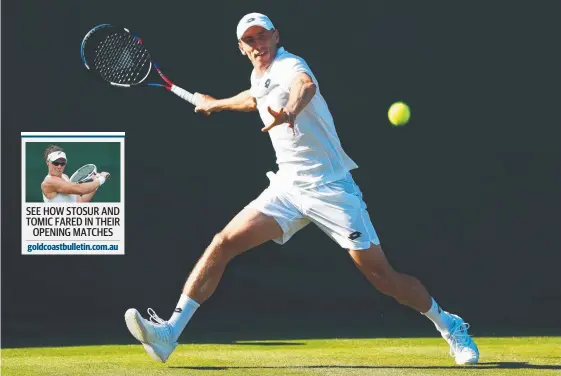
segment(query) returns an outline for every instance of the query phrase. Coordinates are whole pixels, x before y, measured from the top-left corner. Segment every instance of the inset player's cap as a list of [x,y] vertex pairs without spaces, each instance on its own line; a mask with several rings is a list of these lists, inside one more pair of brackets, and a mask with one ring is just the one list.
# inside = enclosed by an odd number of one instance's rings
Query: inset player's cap
[[237,28],[237,39],[240,40],[247,29],[253,26],[258,26],[262,27],[267,30],[271,30],[274,29],[274,26],[270,19],[267,16],[260,13],[249,13],[242,18],[239,22]]
[[62,159],[67,160],[66,154],[62,151],[55,151],[51,153],[47,156],[48,161],[53,162],[57,160]]

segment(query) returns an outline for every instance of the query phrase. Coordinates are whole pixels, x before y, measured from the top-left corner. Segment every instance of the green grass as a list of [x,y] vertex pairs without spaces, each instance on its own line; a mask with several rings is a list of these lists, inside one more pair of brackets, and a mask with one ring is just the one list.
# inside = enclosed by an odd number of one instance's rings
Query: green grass
[[190,344],[180,345],[165,364],[152,361],[140,345],[119,345],[40,348],[2,349],[2,376],[106,376],[129,375],[139,376],[150,375],[245,375],[385,375],[561,375],[561,337],[543,337],[489,338],[476,338],[481,354],[480,365],[457,367],[449,356],[446,343],[440,338],[301,340],[281,341],[251,341],[232,344]]

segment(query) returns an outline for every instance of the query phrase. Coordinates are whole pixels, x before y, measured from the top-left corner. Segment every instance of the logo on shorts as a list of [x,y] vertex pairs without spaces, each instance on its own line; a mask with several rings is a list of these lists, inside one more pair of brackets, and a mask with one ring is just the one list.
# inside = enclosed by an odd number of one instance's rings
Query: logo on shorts
[[358,238],[362,235],[362,233],[358,231],[356,231],[354,232],[349,235],[349,239],[352,240],[354,240]]
[[175,309],[174,312],[181,313],[182,311],[182,309],[178,307],[178,308]]
[[264,86],[266,87],[264,88],[269,88],[270,82],[271,84],[271,79],[267,79]]

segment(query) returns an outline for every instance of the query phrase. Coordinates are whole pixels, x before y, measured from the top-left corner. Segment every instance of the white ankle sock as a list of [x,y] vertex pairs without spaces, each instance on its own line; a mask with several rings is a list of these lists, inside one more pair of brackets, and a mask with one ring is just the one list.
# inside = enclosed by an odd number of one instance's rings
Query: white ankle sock
[[175,310],[172,316],[168,321],[173,331],[174,336],[174,340],[177,340],[191,318],[197,309],[201,305],[186,295],[182,294],[179,300]]
[[432,297],[432,303],[431,307],[428,312],[422,313],[433,322],[437,329],[441,332],[448,332],[453,322],[453,321],[447,312],[443,311],[434,299]]

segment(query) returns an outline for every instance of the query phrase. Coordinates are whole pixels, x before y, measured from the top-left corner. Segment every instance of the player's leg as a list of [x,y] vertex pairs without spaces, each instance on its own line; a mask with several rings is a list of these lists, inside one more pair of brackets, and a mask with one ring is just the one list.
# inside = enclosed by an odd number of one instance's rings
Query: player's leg
[[467,325],[459,317],[443,311],[429,294],[424,286],[414,277],[395,271],[389,263],[380,245],[380,241],[372,224],[360,191],[349,174],[346,178],[305,192],[307,210],[305,214],[343,248],[348,249],[355,263],[368,280],[381,292],[393,297],[399,302],[412,308],[423,314],[431,320],[450,344],[457,362],[463,364],[476,362],[478,358],[477,348],[467,333]]
[[214,292],[223,274],[227,264],[236,256],[265,242],[282,236],[283,232],[277,221],[272,217],[251,208],[245,208],[233,218],[229,224],[220,232],[214,236],[212,241],[196,264],[185,284],[183,294],[189,297],[200,304],[207,300]]
[[177,345],[177,339],[201,303],[210,297],[215,290],[229,261],[236,256],[269,240],[282,236],[283,232],[280,226],[275,219],[251,208],[244,208],[224,229],[214,236],[212,241],[198,261],[187,280],[177,306],[170,320],[166,322],[158,317],[153,310],[149,309],[150,320],[145,320],[136,309],[129,309],[124,316],[128,329],[134,337],[142,343],[147,351],[154,359],[165,362]]
[[175,310],[169,321],[161,320],[153,310],[149,309],[150,321],[146,320],[134,309],[129,309],[125,315],[127,326],[135,338],[142,342],[148,353],[156,360],[165,361],[177,345],[177,339],[201,303],[210,297],[215,290],[228,263],[236,256],[269,240],[273,240],[278,243],[284,243],[296,232],[309,223],[309,219],[304,218],[297,208],[277,190],[270,187],[231,220],[229,224],[215,236],[193,269],[188,278]]
[[450,355],[454,357],[458,364],[472,364],[478,362],[479,354],[477,347],[467,332],[469,325],[458,316],[442,310],[418,279],[409,275],[395,271],[388,261],[380,245],[371,244],[367,249],[359,249],[349,250],[349,254],[359,269],[378,291],[394,298],[400,303],[410,307],[421,313],[431,320],[444,338],[450,344]]
[[380,245],[376,245],[372,243],[368,249],[356,250],[348,250],[355,264],[359,269],[377,290],[396,299],[400,303],[408,306],[420,312],[428,312],[432,304],[432,299],[425,287],[421,284],[419,280],[411,276],[395,271],[389,263]]

